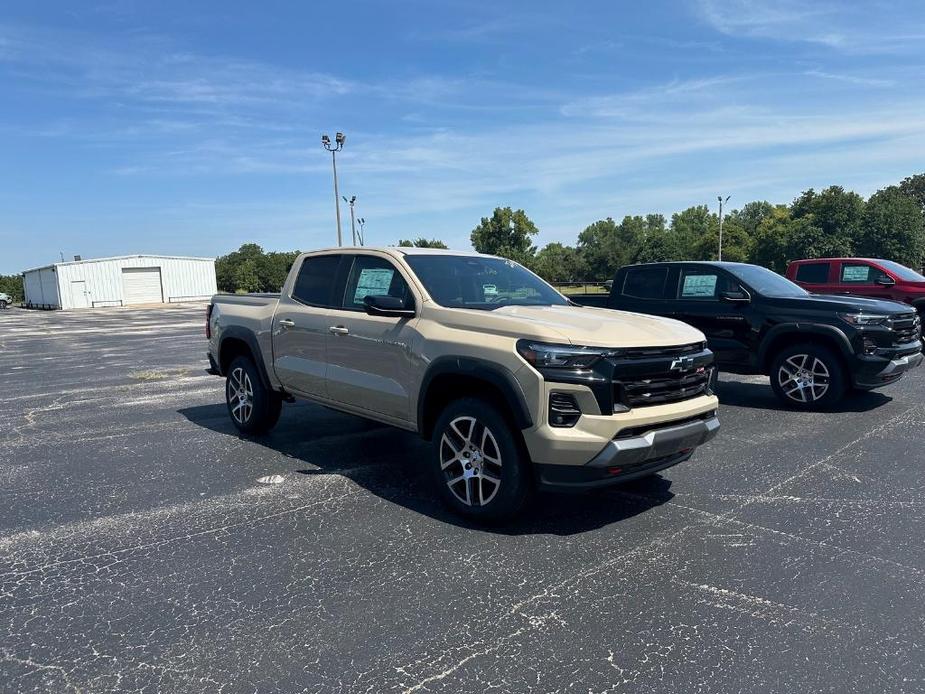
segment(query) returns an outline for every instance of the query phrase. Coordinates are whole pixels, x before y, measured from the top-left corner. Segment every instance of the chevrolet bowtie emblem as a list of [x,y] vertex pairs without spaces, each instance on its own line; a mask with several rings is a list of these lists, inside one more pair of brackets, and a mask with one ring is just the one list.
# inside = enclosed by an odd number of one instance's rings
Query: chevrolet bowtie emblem
[[693,369],[694,365],[694,359],[691,357],[680,357],[672,361],[669,370],[671,371],[684,372]]

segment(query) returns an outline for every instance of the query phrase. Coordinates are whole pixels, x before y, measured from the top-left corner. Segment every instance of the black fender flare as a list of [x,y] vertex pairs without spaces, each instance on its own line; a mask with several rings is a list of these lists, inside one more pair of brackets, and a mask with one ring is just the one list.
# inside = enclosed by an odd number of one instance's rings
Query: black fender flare
[[[431,384],[436,377],[448,374],[466,376],[486,382],[497,388],[504,398],[516,425],[521,429],[533,427],[533,421],[522,388],[512,373],[507,369],[493,362],[473,357],[444,356],[436,359],[429,364],[421,383],[417,407],[418,423],[424,422],[427,397]],[[422,429],[421,434],[426,436],[430,433]]]
[[772,356],[769,352],[770,347],[779,336],[793,334],[812,336],[824,336],[835,341],[842,356],[849,358],[855,355],[849,339],[845,333],[837,327],[823,324],[807,323],[782,323],[775,326],[766,333],[759,348],[759,363],[766,366]]
[[[222,350],[227,340],[238,340],[243,342],[248,346],[264,387],[271,391],[274,390],[267,373],[265,364],[261,350],[256,336],[252,330],[239,326],[229,326],[222,330],[218,351],[219,361],[221,356]],[[223,366],[219,363],[220,371]]]

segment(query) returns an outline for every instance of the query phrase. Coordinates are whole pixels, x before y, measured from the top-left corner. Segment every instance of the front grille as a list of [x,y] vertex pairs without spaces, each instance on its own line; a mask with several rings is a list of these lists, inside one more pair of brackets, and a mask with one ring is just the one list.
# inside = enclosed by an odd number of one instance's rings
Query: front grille
[[651,378],[625,382],[620,384],[623,394],[623,402],[630,407],[642,406],[677,402],[695,397],[705,392],[709,384],[709,371],[705,369],[701,371],[684,375],[656,378]]
[[917,313],[909,313],[893,318],[890,322],[890,326],[894,336],[894,344],[901,345],[910,343],[920,339],[921,333],[921,320]]
[[614,411],[624,411],[628,408],[640,407],[671,403],[692,399],[708,392],[711,372],[712,355],[701,342],[680,347],[652,348],[643,350],[621,351],[619,358],[613,359],[613,393]]

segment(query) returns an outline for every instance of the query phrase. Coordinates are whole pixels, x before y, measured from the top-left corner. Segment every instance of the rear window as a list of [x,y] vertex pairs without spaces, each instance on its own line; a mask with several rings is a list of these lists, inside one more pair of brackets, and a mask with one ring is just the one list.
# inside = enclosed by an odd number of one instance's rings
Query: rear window
[[292,293],[293,298],[303,303],[320,306],[330,306],[335,279],[341,256],[337,255],[324,255],[305,258],[299,271]]
[[795,279],[799,282],[814,284],[824,284],[828,281],[829,271],[829,263],[822,262],[820,263],[808,263],[799,265],[797,271]]
[[628,269],[625,276],[622,294],[628,297],[640,299],[659,299],[663,297],[668,274],[668,268],[658,268],[641,267]]

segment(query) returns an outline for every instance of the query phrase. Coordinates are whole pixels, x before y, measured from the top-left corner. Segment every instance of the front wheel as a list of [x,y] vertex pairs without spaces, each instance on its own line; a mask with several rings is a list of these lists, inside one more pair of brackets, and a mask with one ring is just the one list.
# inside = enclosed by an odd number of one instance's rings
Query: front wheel
[[789,406],[801,409],[824,409],[836,403],[845,392],[847,385],[843,364],[832,351],[822,346],[808,343],[789,347],[778,354],[772,362],[770,376],[772,388],[779,399]]
[[8,305],[7,301],[5,300],[0,300],[0,310],[6,309]]
[[226,402],[231,420],[241,432],[248,435],[256,435],[266,433],[274,427],[280,416],[282,404],[281,396],[264,385],[256,366],[250,358],[241,356],[233,360],[228,370],[226,381]]
[[526,457],[518,440],[516,431],[495,406],[488,402],[477,398],[464,398],[449,404],[441,414],[434,429],[432,470],[435,484],[444,502],[453,510],[462,515],[481,520],[497,521],[511,518],[523,508],[531,491]]

